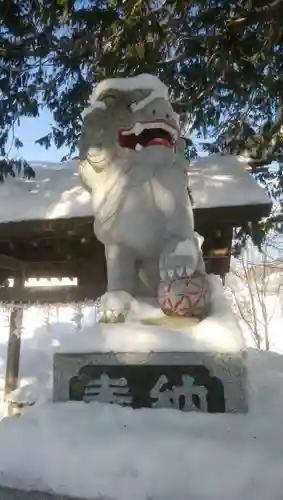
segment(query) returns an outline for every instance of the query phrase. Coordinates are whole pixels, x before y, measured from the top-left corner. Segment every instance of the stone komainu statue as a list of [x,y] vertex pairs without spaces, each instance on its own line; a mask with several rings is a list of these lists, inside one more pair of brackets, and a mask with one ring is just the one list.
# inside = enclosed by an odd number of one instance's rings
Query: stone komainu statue
[[168,101],[168,92],[166,86],[155,76],[143,74],[136,77],[105,80],[94,89],[89,108],[85,111],[80,146],[79,174],[84,185],[91,193],[94,218],[94,231],[98,239],[105,245],[108,279],[108,292],[105,296],[104,304],[107,308],[107,296],[120,291],[126,292],[132,296],[156,297],[161,274],[163,278],[167,273],[171,277],[191,274],[196,270],[204,271],[204,265],[198,240],[194,232],[194,221],[190,198],[188,194],[187,164],[181,146],[183,142],[180,138],[179,119]]

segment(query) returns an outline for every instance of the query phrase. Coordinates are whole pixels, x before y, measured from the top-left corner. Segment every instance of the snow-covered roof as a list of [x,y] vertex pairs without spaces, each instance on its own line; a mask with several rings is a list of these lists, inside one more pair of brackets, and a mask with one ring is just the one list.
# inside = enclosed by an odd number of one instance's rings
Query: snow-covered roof
[[[82,186],[77,171],[77,160],[63,163],[31,163],[37,175],[35,179],[29,180],[19,177],[6,179],[4,183],[0,185],[0,223],[17,222],[32,220],[49,220],[92,216],[91,197]],[[270,199],[264,191],[245,170],[247,164],[242,161],[240,157],[235,157],[214,155],[209,157],[199,159],[190,166],[190,185],[196,209],[224,207],[239,207],[249,205],[265,205],[270,203]]]
[[190,167],[190,185],[195,203],[196,208],[223,207],[236,207],[243,206],[267,204],[271,202],[270,198],[247,171],[248,165],[247,161],[242,157],[229,155],[225,156],[218,154],[196,159]]

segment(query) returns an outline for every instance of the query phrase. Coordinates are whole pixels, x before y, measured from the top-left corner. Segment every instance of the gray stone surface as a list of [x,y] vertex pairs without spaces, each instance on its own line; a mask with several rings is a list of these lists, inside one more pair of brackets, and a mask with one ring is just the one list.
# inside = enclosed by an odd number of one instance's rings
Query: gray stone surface
[[[70,381],[74,376],[78,375],[80,370],[87,365],[92,365],[96,367],[103,366],[110,369],[117,366],[125,370],[125,379],[127,371],[132,366],[142,366],[145,371],[147,366],[149,367],[162,365],[168,367],[174,373],[174,367],[184,367],[188,366],[193,367],[199,366],[204,367],[209,370],[211,377],[216,377],[221,381],[224,388],[225,408],[225,412],[244,413],[248,410],[248,404],[246,386],[246,374],[245,351],[240,351],[239,353],[231,354],[204,352],[126,353],[87,353],[83,354],[57,353],[54,354],[53,379],[53,397],[55,402],[63,402],[69,400],[69,393]],[[198,387],[203,385],[196,381]],[[169,407],[165,403],[163,407]]]
[[[12,488],[0,487],[0,499],[3,500],[86,500],[81,498],[65,496],[36,491],[26,491]],[[89,499],[87,500],[105,500],[102,497],[98,498]],[[106,500],[110,499],[105,499]]]

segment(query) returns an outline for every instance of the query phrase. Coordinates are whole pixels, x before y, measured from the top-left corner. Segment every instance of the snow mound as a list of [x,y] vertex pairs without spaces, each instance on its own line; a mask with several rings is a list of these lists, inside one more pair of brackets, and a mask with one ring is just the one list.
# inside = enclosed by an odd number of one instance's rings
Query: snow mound
[[134,302],[136,307],[129,315],[125,323],[111,324],[97,324],[92,321],[87,322],[83,320],[84,325],[79,334],[75,332],[60,336],[60,341],[52,346],[54,351],[67,353],[104,352],[139,352],[144,353],[153,352],[210,352],[237,353],[244,348],[244,341],[237,321],[224,294],[223,287],[220,279],[214,275],[208,275],[212,292],[212,306],[211,315],[198,323],[184,320],[184,327],[163,324],[159,325],[141,323],[142,318],[158,319],[166,317],[160,309],[141,302]]
[[6,396],[5,401],[8,402],[20,405],[31,405],[35,403],[40,404],[52,401],[52,386],[51,384],[45,388],[35,379],[30,382],[23,385],[10,393]]
[[136,410],[98,403],[87,404],[74,402],[29,408],[25,410],[20,418],[3,419],[0,424],[0,435],[1,449],[0,462],[1,486],[44,491],[89,499],[126,500],[237,500],[241,499],[258,500],[281,500],[283,487],[282,465],[283,447],[282,429],[283,411],[283,356],[250,350],[248,357],[251,393],[251,411],[246,415],[219,415],[192,413],[187,414],[174,410]]

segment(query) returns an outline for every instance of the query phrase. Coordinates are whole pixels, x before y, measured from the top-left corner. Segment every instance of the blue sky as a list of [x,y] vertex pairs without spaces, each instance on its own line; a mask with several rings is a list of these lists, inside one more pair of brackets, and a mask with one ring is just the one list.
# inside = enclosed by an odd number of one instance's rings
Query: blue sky
[[[14,130],[14,136],[20,139],[24,146],[20,150],[21,156],[28,161],[60,161],[62,157],[68,153],[68,148],[57,149],[53,144],[48,150],[38,144],[35,144],[35,141],[50,132],[52,123],[54,123],[52,115],[48,109],[41,111],[40,117],[36,118],[23,117],[20,121],[20,126],[16,126]],[[10,152],[10,156],[14,156],[15,150],[13,147]]]

